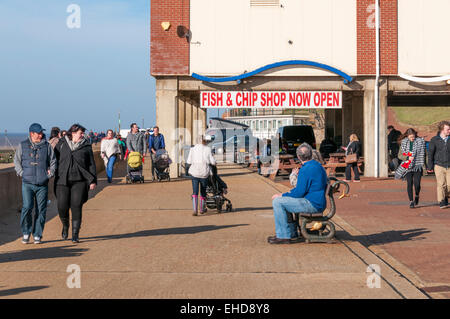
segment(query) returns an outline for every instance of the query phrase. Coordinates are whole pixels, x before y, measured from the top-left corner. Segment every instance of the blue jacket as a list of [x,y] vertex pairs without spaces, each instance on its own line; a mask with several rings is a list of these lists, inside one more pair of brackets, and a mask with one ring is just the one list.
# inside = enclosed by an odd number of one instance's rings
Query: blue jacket
[[153,134],[149,136],[148,143],[149,146],[148,146],[150,153],[152,148],[156,149],[154,150],[156,151],[160,149],[165,149],[165,145],[164,136],[161,134],[157,135],[160,137],[160,141],[159,146],[157,145],[155,145],[155,138],[154,134]]
[[303,164],[299,172],[296,187],[289,192],[283,194],[283,196],[287,196],[295,198],[304,198],[310,201],[312,205],[316,208],[319,213],[326,209],[326,200],[325,193],[327,186],[327,177],[326,172],[320,163],[314,160],[311,160]]

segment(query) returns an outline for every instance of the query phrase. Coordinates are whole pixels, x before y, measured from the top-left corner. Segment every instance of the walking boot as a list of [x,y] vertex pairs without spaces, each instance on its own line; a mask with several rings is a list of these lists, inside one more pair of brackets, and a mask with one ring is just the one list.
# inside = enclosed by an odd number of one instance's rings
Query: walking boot
[[192,195],[193,211],[193,216],[197,216],[198,214],[198,195]]
[[206,203],[206,198],[201,196],[200,197],[200,213],[203,214],[207,212]]
[[415,199],[414,203],[416,207],[418,205],[419,201],[419,196],[416,196]]
[[67,218],[60,218],[61,221],[63,226],[62,231],[62,238],[63,240],[67,240],[68,239],[69,223],[69,219]]
[[81,220],[73,220],[72,223],[72,242],[75,243],[79,243],[79,232],[81,224]]

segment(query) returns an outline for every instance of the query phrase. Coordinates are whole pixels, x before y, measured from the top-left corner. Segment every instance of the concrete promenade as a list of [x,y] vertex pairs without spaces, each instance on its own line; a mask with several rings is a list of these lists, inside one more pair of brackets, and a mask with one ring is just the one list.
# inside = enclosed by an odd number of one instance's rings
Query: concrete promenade
[[[384,261],[353,237],[352,228],[338,214],[344,200],[338,201],[337,240],[330,244],[313,244],[269,245],[265,239],[274,233],[271,197],[274,193],[287,190],[285,186],[270,181],[239,166],[227,165],[220,167],[219,172],[229,186],[234,212],[218,214],[214,211],[198,217],[191,216],[191,180],[127,185],[122,177],[116,178],[113,184],[107,184],[104,175],[100,175],[98,189],[85,206],[79,245],[60,239],[61,225],[53,201],[50,206],[42,245],[22,244],[20,238],[19,216],[13,211],[0,217],[0,298],[427,298],[413,282]],[[68,289],[66,282],[69,275],[66,268],[72,264],[79,265],[81,272],[81,288]],[[371,264],[380,265],[381,288],[367,288],[367,267]],[[116,176],[124,176],[124,165],[122,162],[116,171]]]

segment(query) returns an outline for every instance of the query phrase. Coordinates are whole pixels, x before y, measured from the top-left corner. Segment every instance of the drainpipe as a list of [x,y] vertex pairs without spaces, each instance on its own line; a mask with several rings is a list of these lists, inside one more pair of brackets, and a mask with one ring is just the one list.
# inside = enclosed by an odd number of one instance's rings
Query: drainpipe
[[380,4],[379,0],[375,0],[375,11],[376,45],[376,73],[374,98],[375,108],[375,169],[375,177],[380,177],[379,170],[379,136],[380,132],[379,125],[379,89],[380,67]]

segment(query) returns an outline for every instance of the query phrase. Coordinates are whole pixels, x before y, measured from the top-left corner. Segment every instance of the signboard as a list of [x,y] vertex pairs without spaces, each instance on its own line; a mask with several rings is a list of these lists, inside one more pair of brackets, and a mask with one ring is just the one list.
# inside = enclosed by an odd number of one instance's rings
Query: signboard
[[200,91],[200,104],[201,108],[259,108],[306,109],[338,109],[342,108],[342,91]]

